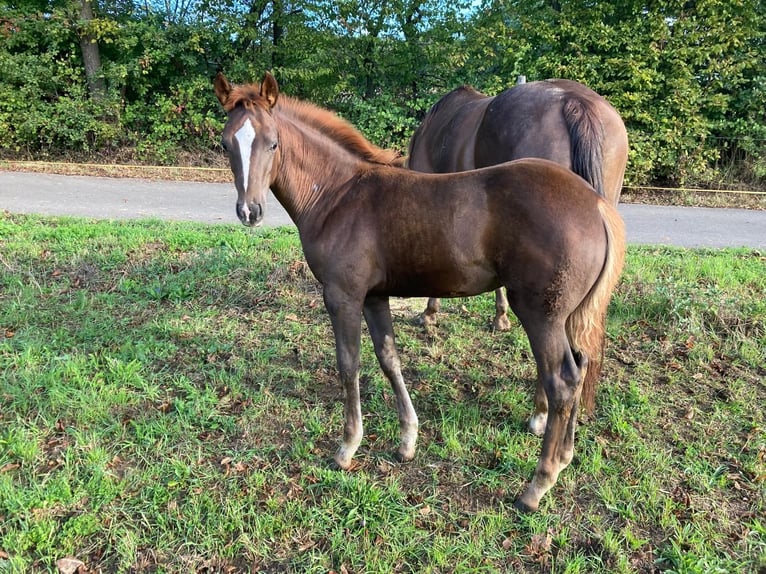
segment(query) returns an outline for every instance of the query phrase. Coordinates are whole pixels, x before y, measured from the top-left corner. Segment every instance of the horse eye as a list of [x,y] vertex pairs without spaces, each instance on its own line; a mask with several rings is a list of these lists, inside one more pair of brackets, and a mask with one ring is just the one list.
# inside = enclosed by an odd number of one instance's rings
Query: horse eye
[[272,152],[276,150],[278,146],[278,142],[274,141],[268,148],[270,152]]

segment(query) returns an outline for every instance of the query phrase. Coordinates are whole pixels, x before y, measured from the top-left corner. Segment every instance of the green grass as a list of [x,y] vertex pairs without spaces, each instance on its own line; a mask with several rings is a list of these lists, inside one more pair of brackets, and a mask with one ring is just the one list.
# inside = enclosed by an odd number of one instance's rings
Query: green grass
[[336,382],[332,337],[318,286],[304,264],[296,232],[287,229],[248,231],[240,227],[146,222],[120,223],[2,214],[0,226],[0,572],[56,572],[58,558],[76,557],[94,572],[504,572],[607,573],[621,572],[748,573],[766,569],[766,257],[757,251],[630,247],[625,275],[610,309],[607,357],[596,418],[578,429],[575,459],[534,516],[518,515],[510,505],[532,476],[541,441],[525,432],[535,372],[524,332],[492,333],[488,327],[494,304],[491,295],[445,303],[437,331],[428,337],[413,319],[421,303],[398,310],[394,321],[405,372],[422,425],[418,454],[411,464],[394,463],[398,429],[393,397],[366,338],[363,345],[362,388],[366,435],[353,472],[333,471],[330,461],[342,429],[341,392]]

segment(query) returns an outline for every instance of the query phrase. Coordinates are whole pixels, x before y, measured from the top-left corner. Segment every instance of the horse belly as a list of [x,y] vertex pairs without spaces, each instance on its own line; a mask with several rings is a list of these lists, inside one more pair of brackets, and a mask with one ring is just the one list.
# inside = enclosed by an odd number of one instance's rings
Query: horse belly
[[482,254],[472,254],[471,258],[462,252],[447,252],[442,248],[436,251],[432,248],[412,248],[396,257],[387,257],[386,262],[385,281],[375,287],[376,292],[405,297],[419,297],[423,296],[454,297],[471,296],[496,289],[499,285],[499,278],[490,260]]

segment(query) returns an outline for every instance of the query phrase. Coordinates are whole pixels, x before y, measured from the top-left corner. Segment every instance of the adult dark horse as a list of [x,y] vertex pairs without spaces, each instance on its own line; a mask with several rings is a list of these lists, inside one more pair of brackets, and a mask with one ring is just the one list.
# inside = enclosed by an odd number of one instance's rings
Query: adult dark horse
[[296,224],[307,263],[323,288],[324,302],[334,330],[339,377],[345,392],[343,439],[334,459],[341,468],[348,469],[363,437],[359,384],[361,316],[367,321],[377,358],[396,395],[401,438],[398,455],[402,461],[414,458],[419,422],[404,382],[394,340],[388,296],[468,296],[506,286],[513,309],[527,333],[550,408],[541,453],[533,480],[515,504],[523,510],[534,510],[572,458],[580,393],[592,393],[600,372],[606,309],[624,260],[624,226],[616,210],[569,170],[544,160],[528,160],[460,174],[427,175],[391,166],[395,155],[372,145],[344,120],[316,106],[280,95],[276,81],[268,73],[260,85],[232,85],[219,73],[214,82],[216,95],[228,114],[221,141],[228,153],[237,191],[236,213],[243,224],[251,226],[262,222],[269,187]]
[[[429,111],[411,140],[408,165],[413,170],[430,173],[459,172],[493,165],[521,158],[536,157],[548,159],[572,170],[592,185],[600,195],[615,205],[619,200],[628,153],[627,133],[620,115],[604,98],[582,84],[573,81],[556,79],[516,85],[491,98],[467,86],[459,87],[441,98]],[[497,330],[509,329],[507,298],[501,289],[496,291],[496,314],[493,324]],[[430,298],[421,318],[427,327],[433,324],[440,305],[438,298]]]

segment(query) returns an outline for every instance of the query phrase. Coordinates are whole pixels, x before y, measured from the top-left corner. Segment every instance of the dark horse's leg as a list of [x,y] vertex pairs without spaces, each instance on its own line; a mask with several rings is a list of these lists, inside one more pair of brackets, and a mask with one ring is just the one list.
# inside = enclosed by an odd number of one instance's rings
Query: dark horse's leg
[[543,495],[556,483],[558,475],[572,460],[574,450],[574,437],[580,396],[586,360],[575,356],[570,348],[563,324],[557,325],[543,321],[534,323],[522,321],[528,335],[538,369],[538,386],[542,387],[547,398],[548,414],[544,434],[541,454],[531,483],[514,505],[521,510],[530,512],[536,510]]
[[384,373],[390,382],[396,397],[400,431],[400,446],[398,452],[399,459],[403,461],[411,460],[414,456],[418,430],[418,419],[409,395],[402,375],[400,362],[395,345],[395,341],[388,297],[369,297],[365,300],[364,309],[364,314],[374,346],[377,358]]
[[[500,331],[505,331],[509,330],[511,325],[508,316],[508,312],[509,306],[504,289],[500,288],[495,291],[495,300],[496,314],[493,323],[493,329]],[[421,323],[427,328],[435,325],[436,321],[435,315],[440,311],[440,300],[437,298],[429,298],[425,309],[421,316]]]
[[495,291],[496,309],[496,314],[493,323],[494,330],[505,331],[509,330],[511,326],[508,314],[509,305],[504,288],[500,288]]
[[351,467],[352,459],[361,442],[363,434],[362,416],[359,392],[359,355],[361,332],[361,302],[350,301],[346,293],[339,289],[326,285],[324,291],[324,302],[332,324],[336,345],[336,357],[339,377],[344,391],[344,432],[342,442],[333,459],[343,470]]
[[429,298],[427,304],[426,308],[421,315],[421,322],[427,329],[435,325],[436,321],[435,315],[440,311],[440,299],[436,298]]

